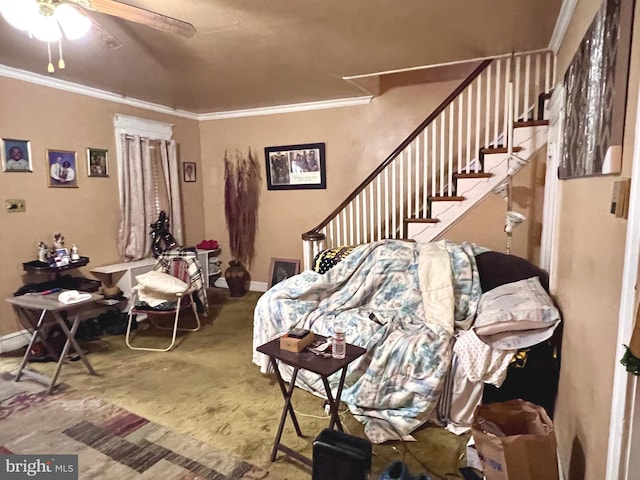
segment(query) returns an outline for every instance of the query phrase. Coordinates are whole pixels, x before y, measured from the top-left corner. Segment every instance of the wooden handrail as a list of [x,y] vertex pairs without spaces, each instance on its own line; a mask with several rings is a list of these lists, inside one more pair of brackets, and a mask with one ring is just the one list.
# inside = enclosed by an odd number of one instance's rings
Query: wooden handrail
[[473,71],[419,126],[353,191],[344,201],[319,224],[309,231],[302,234],[302,240],[315,240],[319,238],[319,231],[331,222],[331,220],[351,202],[402,152],[412,141],[444,111],[460,94],[470,84],[492,63],[493,59],[488,59],[481,62]]

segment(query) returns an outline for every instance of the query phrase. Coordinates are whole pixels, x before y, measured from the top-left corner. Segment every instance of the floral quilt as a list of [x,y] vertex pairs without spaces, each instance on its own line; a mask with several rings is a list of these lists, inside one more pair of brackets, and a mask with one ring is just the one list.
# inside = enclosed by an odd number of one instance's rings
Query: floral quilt
[[[321,335],[330,336],[334,325],[339,323],[345,328],[347,342],[364,347],[367,353],[349,365],[341,400],[347,404],[355,416],[365,424],[365,433],[372,442],[379,443],[395,438],[411,439],[410,432],[427,420],[436,407],[450,362],[452,337],[456,328],[470,328],[482,292],[473,256],[483,250],[471,244],[459,245],[446,241],[423,244],[399,240],[383,240],[358,246],[343,260],[324,274],[308,270],[275,285],[258,300],[254,315],[253,360],[265,373],[269,371],[268,358],[254,350],[259,346],[285,333],[293,327],[307,328]],[[300,370],[296,385],[324,397],[323,381],[315,374]],[[291,368],[280,364],[280,370],[286,381],[291,378]],[[339,372],[328,379],[335,392],[339,379]]]

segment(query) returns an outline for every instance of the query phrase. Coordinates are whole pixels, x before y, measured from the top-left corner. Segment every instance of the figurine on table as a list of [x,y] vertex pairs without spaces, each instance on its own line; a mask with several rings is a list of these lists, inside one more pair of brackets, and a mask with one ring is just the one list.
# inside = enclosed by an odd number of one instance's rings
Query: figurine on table
[[64,248],[64,244],[65,238],[62,233],[58,232],[57,232],[53,234],[54,246],[55,249],[60,249]]
[[45,263],[49,263],[49,258],[51,254],[51,250],[42,240],[38,245],[38,261]]

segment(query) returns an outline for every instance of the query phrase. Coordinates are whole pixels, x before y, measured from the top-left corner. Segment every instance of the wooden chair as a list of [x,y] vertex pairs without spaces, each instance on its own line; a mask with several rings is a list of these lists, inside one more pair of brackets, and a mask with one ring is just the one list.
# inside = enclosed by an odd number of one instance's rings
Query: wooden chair
[[[197,331],[201,329],[201,323],[193,296],[197,289],[191,282],[189,272],[186,266],[186,259],[180,255],[175,255],[157,263],[152,271],[136,277],[139,283],[132,288],[131,306],[128,313],[128,322],[125,340],[128,347],[134,350],[157,351],[165,352],[170,350],[176,345],[177,331]],[[171,342],[164,348],[140,347],[131,345],[131,329],[134,319],[139,314],[146,314],[149,321],[155,328],[163,330],[172,330]],[[195,328],[179,328],[180,313],[190,308],[193,310],[197,325]],[[173,316],[173,327],[167,327],[156,324],[153,319],[155,315],[162,316]],[[165,301],[152,308],[151,303],[155,304],[161,300]],[[149,303],[141,303],[151,298],[156,301]]]

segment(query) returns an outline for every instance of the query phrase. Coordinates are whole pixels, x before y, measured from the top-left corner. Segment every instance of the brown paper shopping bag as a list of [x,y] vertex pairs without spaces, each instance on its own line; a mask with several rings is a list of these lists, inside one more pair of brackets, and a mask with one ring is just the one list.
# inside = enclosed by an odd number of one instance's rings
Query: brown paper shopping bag
[[472,432],[477,450],[483,466],[483,470],[487,480],[559,480],[557,461],[555,433],[552,422],[542,407],[526,401],[519,399],[503,402],[480,405],[475,408]]

